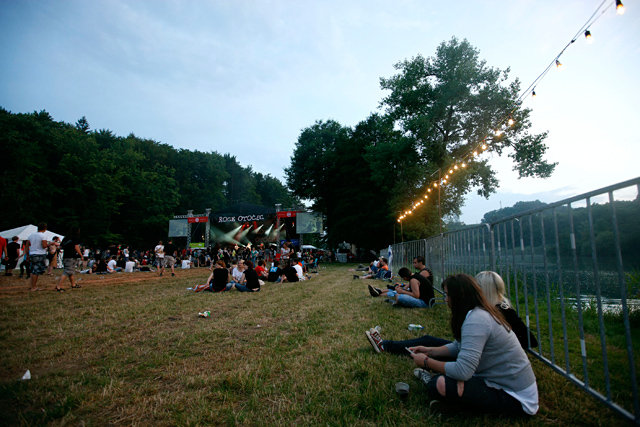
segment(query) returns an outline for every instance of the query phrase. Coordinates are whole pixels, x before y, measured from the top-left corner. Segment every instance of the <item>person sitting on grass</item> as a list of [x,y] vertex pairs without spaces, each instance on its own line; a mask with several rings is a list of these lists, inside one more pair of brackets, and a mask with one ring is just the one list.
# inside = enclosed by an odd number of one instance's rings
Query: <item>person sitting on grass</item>
[[254,268],[253,263],[248,260],[244,262],[245,268],[243,278],[244,283],[236,283],[235,288],[240,292],[256,292],[260,291],[260,280],[257,273]]
[[296,270],[289,259],[288,259],[284,261],[283,262],[285,266],[282,270],[282,274],[281,278],[283,283],[286,282],[299,282],[299,278]]
[[[503,280],[500,275],[492,271],[483,271],[476,275],[475,280],[480,287],[484,296],[490,304],[494,306],[500,311],[507,321],[515,334],[522,348],[537,347],[538,343],[534,335],[531,333],[512,307],[510,301],[505,296],[506,287]],[[415,339],[399,341],[383,340],[379,332],[374,328],[364,332],[376,352],[387,352],[395,354],[410,355],[406,348],[418,346],[433,347],[441,346],[451,343],[451,341],[427,335]]]
[[295,256],[290,260],[293,267],[296,271],[299,281],[310,280],[312,276],[308,275],[305,275],[304,272],[303,268],[303,264],[300,263],[298,258]]
[[408,281],[408,285],[403,287],[396,283],[395,290],[384,290],[368,285],[369,293],[374,297],[384,296],[392,299],[394,305],[419,308],[428,308],[433,302],[435,297],[432,283],[422,275],[418,273],[412,274],[408,268],[404,267],[399,270],[398,275],[404,280]]
[[356,275],[353,276],[354,279],[386,279],[391,278],[391,273],[388,266],[388,261],[385,257],[381,257],[377,267],[376,273],[370,273],[362,276]]
[[274,260],[272,266],[269,270],[267,281],[271,282],[280,283],[282,280],[283,273],[281,268],[280,267],[280,261],[276,260]]
[[[453,407],[481,413],[491,413],[517,415],[534,415],[538,410],[538,392],[536,380],[531,364],[510,325],[500,311],[484,297],[482,290],[473,277],[465,274],[456,274],[447,278],[443,283],[444,296],[451,310],[451,327],[455,342],[446,345],[435,347],[416,346],[410,348],[416,368],[413,373],[427,386],[432,407]],[[455,361],[445,362],[438,359],[444,357],[454,357]],[[437,373],[433,378],[429,370]]]
[[259,279],[264,280],[266,280],[268,276],[267,271],[265,267],[265,262],[263,259],[259,259],[257,265],[255,269],[258,275]]
[[231,290],[234,286],[234,284],[230,283],[230,277],[229,270],[227,269],[223,260],[218,260],[212,268],[212,272],[207,280],[205,284],[196,286],[194,292],[208,291],[215,292],[222,292]]

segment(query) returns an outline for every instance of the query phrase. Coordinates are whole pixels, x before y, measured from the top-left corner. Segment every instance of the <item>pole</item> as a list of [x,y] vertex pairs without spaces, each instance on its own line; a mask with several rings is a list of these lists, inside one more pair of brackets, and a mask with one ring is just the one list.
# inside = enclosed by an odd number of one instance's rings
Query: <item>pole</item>
[[439,229],[440,235],[442,232],[442,225],[441,204],[441,183],[442,185],[441,176],[441,169],[438,170],[439,175],[438,182],[438,202],[439,222]]

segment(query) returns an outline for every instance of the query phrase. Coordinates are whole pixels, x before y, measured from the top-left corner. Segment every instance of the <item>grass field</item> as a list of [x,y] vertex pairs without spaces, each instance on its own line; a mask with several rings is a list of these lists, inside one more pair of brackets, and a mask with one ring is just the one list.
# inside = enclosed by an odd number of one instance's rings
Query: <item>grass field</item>
[[[533,361],[540,393],[540,412],[531,418],[504,418],[430,412],[425,389],[412,375],[413,363],[406,357],[374,353],[364,335],[364,330],[380,324],[383,338],[406,339],[425,333],[450,339],[447,308],[441,305],[431,310],[399,309],[369,296],[364,281],[355,281],[345,264],[325,267],[311,281],[298,284],[267,284],[260,293],[195,294],[185,289],[204,282],[208,269],[179,270],[176,277],[158,277],[152,273],[117,274],[105,277],[83,275],[82,288],[61,293],[53,292],[54,278],[40,277],[47,291],[28,292],[28,281],[14,277],[0,277],[0,424],[5,425],[236,425],[259,426],[284,425],[376,426],[383,425],[424,426],[468,425],[472,426],[620,425],[625,421],[538,362]],[[407,400],[400,400],[393,385],[402,380],[412,387]],[[408,332],[408,323],[424,324],[425,332]],[[31,372],[32,380],[19,381],[27,369]],[[211,310],[211,318],[197,317],[203,310]]]

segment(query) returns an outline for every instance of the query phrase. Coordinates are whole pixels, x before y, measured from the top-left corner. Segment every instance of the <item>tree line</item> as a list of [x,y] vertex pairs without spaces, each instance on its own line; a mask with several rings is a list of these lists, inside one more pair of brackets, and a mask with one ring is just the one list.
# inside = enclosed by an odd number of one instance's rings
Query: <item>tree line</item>
[[23,114],[14,114],[0,107],[0,139],[2,148],[3,168],[0,178],[0,229],[8,229],[31,223],[47,222],[50,229],[64,234],[72,224],[80,226],[84,244],[101,245],[118,242],[127,243],[135,247],[146,247],[167,235],[169,220],[176,214],[186,214],[187,210],[203,214],[208,207],[215,211],[229,205],[244,202],[273,207],[277,202],[289,207],[297,201],[277,178],[254,171],[251,166],[241,167],[235,156],[213,152],[189,151],[131,134],[125,137],[118,136],[109,130],[93,130],[84,116],[73,125],[56,121],[45,111]]
[[[508,71],[489,67],[470,43],[454,37],[438,46],[435,56],[426,58],[421,55],[399,62],[394,66],[398,73],[391,78],[380,78],[380,86],[387,94],[380,102],[380,111],[372,113],[353,127],[345,126],[334,120],[319,120],[301,131],[289,166],[286,170],[288,187],[297,195],[312,202],[314,209],[326,215],[327,236],[331,246],[344,241],[366,248],[377,249],[401,239],[410,240],[424,238],[439,232],[441,219],[454,221],[461,212],[465,194],[475,189],[481,195],[487,197],[497,189],[499,184],[494,171],[485,156],[469,156],[480,142],[486,142],[488,152],[509,156],[520,177],[549,177],[557,164],[544,160],[546,133],[530,134],[530,110],[522,107],[519,99],[520,83],[518,79],[510,80]],[[440,188],[440,199],[432,184],[439,176],[443,178],[454,165],[459,167],[449,178],[446,186]],[[408,202],[419,199],[426,201],[401,223],[396,221],[400,215],[413,207]],[[496,125],[508,117],[514,121],[500,123],[501,134],[494,133]],[[428,200],[422,197],[428,194],[428,188],[433,189]]]

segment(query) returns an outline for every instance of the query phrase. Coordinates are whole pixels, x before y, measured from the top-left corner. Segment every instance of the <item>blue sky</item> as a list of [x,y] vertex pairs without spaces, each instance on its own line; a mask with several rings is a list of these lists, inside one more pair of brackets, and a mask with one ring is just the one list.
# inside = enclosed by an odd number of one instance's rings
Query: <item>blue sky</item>
[[[377,109],[385,93],[379,88],[379,78],[393,76],[395,63],[418,54],[433,56],[438,45],[454,36],[468,39],[490,66],[511,69],[511,77],[521,79],[523,90],[537,77],[595,11],[602,1],[497,0],[441,2],[429,1],[173,1],[67,0],[53,1],[3,0],[0,4],[0,106],[15,113],[47,110],[55,119],[73,123],[85,115],[93,129],[109,129],[122,137],[132,133],[180,148],[234,154],[242,164],[283,179],[299,132],[317,120],[333,119],[352,127]],[[640,2],[627,0],[625,16],[617,16],[611,6],[590,28],[595,41],[588,45],[580,35],[562,57],[563,71],[552,70],[536,88],[537,100],[524,103],[532,109],[533,132],[549,131],[547,158],[560,164],[550,179],[517,179],[508,158],[490,157],[502,186],[488,201],[471,195],[460,218],[467,223],[478,222],[485,212],[523,200],[555,201],[639,176],[640,138],[634,125],[640,101]]]

